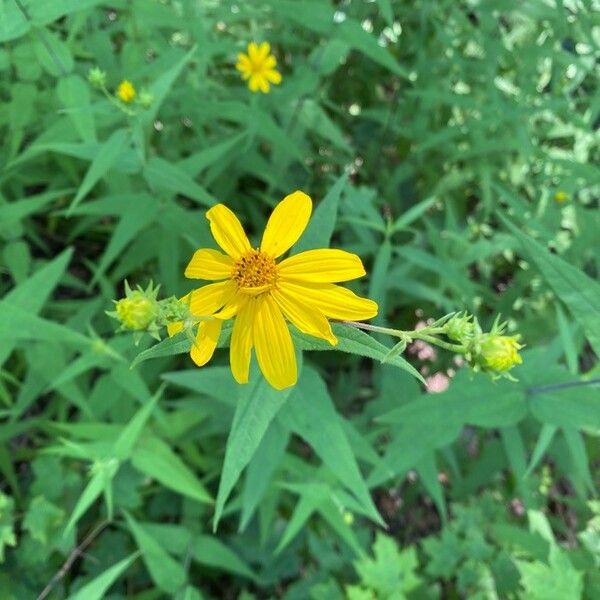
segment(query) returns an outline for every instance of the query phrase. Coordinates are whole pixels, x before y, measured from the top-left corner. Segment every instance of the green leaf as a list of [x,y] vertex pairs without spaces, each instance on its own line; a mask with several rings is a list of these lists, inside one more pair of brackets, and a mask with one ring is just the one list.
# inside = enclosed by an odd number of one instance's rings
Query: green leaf
[[165,442],[155,437],[147,437],[141,439],[133,451],[131,458],[133,466],[139,471],[156,480],[166,487],[197,501],[204,503],[213,503],[210,495],[194,474],[172,450]]
[[75,525],[79,519],[102,493],[106,492],[118,470],[118,462],[113,459],[95,463],[93,469],[93,475],[78,500],[63,533],[63,537],[67,535]]
[[165,339],[151,347],[141,352],[132,362],[130,368],[132,369],[136,367],[141,363],[147,360],[186,353],[190,352],[192,342],[187,333],[183,331],[173,336]]
[[519,241],[529,257],[538,268],[544,277],[546,282],[567,307],[586,335],[596,354],[600,357],[600,284],[575,267],[569,264],[561,258],[551,253],[531,238],[523,233],[503,215],[499,214],[500,219]]
[[162,387],[134,416],[123,430],[117,439],[114,446],[114,456],[121,461],[129,458],[139,438],[159,399],[162,394]]
[[4,561],[5,546],[16,546],[17,542],[16,536],[14,530],[14,508],[15,504],[12,498],[0,492],[0,564]]
[[195,537],[191,549],[192,557],[198,562],[204,565],[246,577],[250,579],[256,579],[255,575],[245,562],[240,559],[233,551],[216,537],[208,535],[200,535]]
[[0,305],[0,339],[14,341],[21,340],[37,340],[49,342],[58,342],[72,345],[78,348],[87,348],[92,344],[92,340],[84,335],[70,328],[55,322],[41,318],[29,312],[5,299]]
[[92,162],[74,198],[69,207],[69,214],[87,195],[100,179],[104,177],[113,165],[119,156],[125,149],[129,139],[129,131],[122,129],[116,131],[101,145],[99,150]]
[[247,469],[242,497],[242,513],[239,527],[241,531],[245,529],[271,482],[272,477],[283,457],[289,438],[289,433],[286,427],[281,426],[276,419],[270,425],[260,443],[253,458],[250,462]]
[[323,460],[332,473],[361,504],[366,514],[374,521],[383,526],[384,522],[374,504],[364,479],[360,471],[349,442],[325,385],[318,373],[309,367],[305,367],[294,394],[280,413],[278,418],[281,423],[286,425],[308,442],[317,455]]
[[32,501],[30,505],[23,521],[23,528],[29,532],[32,538],[37,540],[45,545],[56,534],[58,529],[64,520],[65,514],[64,510],[49,501],[43,496],[36,496]]
[[421,584],[421,579],[417,576],[418,561],[414,545],[400,553],[393,538],[378,532],[373,546],[374,560],[366,555],[353,563],[361,580],[362,585],[377,593],[377,597],[386,598],[400,598],[404,596],[394,594],[409,592]]
[[389,70],[396,75],[405,79],[410,79],[408,71],[400,65],[389,51],[385,48],[379,45],[376,37],[365,30],[359,22],[353,19],[347,19],[334,30],[337,37],[375,62]]
[[575,570],[565,552],[555,545],[550,547],[549,565],[539,562],[533,562],[517,561],[517,565],[521,574],[521,583],[525,590],[524,597],[528,600],[580,600],[583,596],[583,583],[582,574]]
[[201,186],[197,183],[188,175],[184,169],[163,159],[158,157],[153,157],[146,165],[144,169],[144,176],[146,180],[151,187],[186,196],[194,200],[203,206],[210,207],[218,202]]
[[255,367],[251,372],[250,383],[240,387],[238,400],[232,426],[227,440],[224,463],[220,480],[212,528],[216,529],[224,508],[225,503],[242,472],[254,455],[271,422],[287,400],[294,388],[288,388],[282,391],[276,390],[269,385]]
[[[0,314],[3,310],[2,305],[7,301],[32,315],[37,314],[44,305],[61,279],[72,256],[73,248],[68,248],[50,262],[41,268],[21,284],[6,294],[0,305]],[[4,339],[0,347],[0,365],[2,365],[17,343],[15,339]]]
[[105,597],[108,590],[114,583],[129,567],[138,557],[139,553],[137,552],[115,564],[90,581],[74,593],[69,596],[67,600],[101,600]]
[[306,229],[298,242],[294,245],[292,253],[295,254],[310,249],[325,248],[329,247],[336,223],[341,196],[347,184],[347,175],[343,174],[338,179],[320,203],[318,203]]
[[160,108],[170,91],[175,81],[179,76],[184,68],[196,52],[197,48],[196,45],[168,69],[154,82],[150,86],[149,91],[153,97],[153,101],[151,107],[143,113],[142,121],[148,125],[154,122]]
[[57,95],[64,107],[68,116],[72,122],[82,141],[87,142],[96,142],[97,138],[94,117],[91,107],[91,97],[89,84],[79,75],[73,75],[59,80],[56,90]]
[[153,581],[162,591],[173,594],[186,583],[186,574],[182,564],[177,562],[168,554],[164,550],[159,542],[153,537],[126,512],[124,513],[130,530],[134,537],[137,545],[142,554],[143,560]]
[[292,330],[293,339],[302,350],[337,350],[381,361],[386,360],[386,364],[394,365],[406,371],[425,384],[423,377],[413,366],[400,356],[393,356],[389,359],[390,348],[382,344],[366,333],[356,328],[338,323],[334,323],[331,328],[338,339],[338,346],[332,347],[328,342],[300,333],[296,330]]

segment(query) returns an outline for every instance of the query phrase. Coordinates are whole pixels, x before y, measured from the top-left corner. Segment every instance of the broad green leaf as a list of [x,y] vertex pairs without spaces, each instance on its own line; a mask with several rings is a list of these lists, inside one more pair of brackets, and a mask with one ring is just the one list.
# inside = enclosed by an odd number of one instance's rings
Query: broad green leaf
[[294,388],[288,388],[282,391],[278,391],[271,387],[256,369],[251,369],[251,378],[250,383],[240,387],[237,405],[232,426],[227,440],[224,463],[220,480],[212,528],[216,529],[226,502],[241,473],[253,457],[272,420],[287,400]]
[[139,554],[137,552],[115,564],[87,583],[74,593],[69,596],[67,600],[102,600],[105,596],[107,591],[115,582],[129,567],[138,558]]
[[155,437],[147,437],[141,439],[133,450],[131,460],[134,467],[139,471],[156,480],[166,487],[199,502],[206,503],[212,503],[213,501],[210,495],[191,470],[168,445],[160,439]]
[[162,591],[172,594],[176,593],[186,582],[186,574],[183,565],[172,558],[163,548],[159,542],[153,537],[126,512],[124,513],[130,530],[142,555],[143,560],[153,581]]
[[104,177],[111,168],[128,143],[129,133],[126,129],[116,130],[101,146],[99,150],[92,162],[76,194],[69,207],[69,211],[72,211],[87,195],[100,179]]
[[65,109],[67,115],[75,127],[82,141],[87,142],[96,142],[97,138],[95,125],[94,116],[91,110],[91,99],[90,86],[83,78],[78,75],[73,75],[59,80],[56,90],[57,94]]
[[284,455],[289,438],[289,434],[286,428],[281,425],[276,419],[270,425],[260,443],[254,456],[247,469],[242,496],[242,511],[239,529],[243,532],[267,490],[273,475]]
[[365,512],[372,520],[381,525],[384,523],[372,501],[369,491],[357,463],[348,440],[324,383],[318,373],[305,366],[295,392],[278,416],[279,421],[289,427],[306,441],[334,475],[361,504]]

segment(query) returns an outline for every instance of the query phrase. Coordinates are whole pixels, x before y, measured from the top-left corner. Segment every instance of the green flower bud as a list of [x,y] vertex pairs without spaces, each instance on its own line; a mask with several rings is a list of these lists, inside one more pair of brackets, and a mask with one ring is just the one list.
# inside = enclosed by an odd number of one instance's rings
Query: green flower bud
[[118,319],[121,323],[123,328],[131,330],[146,330],[157,316],[156,308],[157,308],[156,302],[149,298],[142,291],[136,290],[130,293],[127,297],[117,301],[115,310]]
[[149,91],[145,90],[141,90],[139,95],[138,100],[139,105],[143,108],[149,108],[154,101],[154,96]]
[[105,87],[106,83],[106,72],[105,72],[97,67],[95,67],[89,70],[88,76],[88,80],[91,85],[96,88],[101,89]]
[[518,336],[506,336],[489,333],[482,336],[479,343],[479,354],[478,358],[482,367],[488,370],[501,374],[506,373],[515,366],[522,363],[522,358],[517,351],[523,347],[518,340]]
[[447,322],[445,326],[445,333],[451,340],[456,341],[462,344],[467,344],[472,340],[475,334],[475,327],[472,316],[466,313],[459,313]]

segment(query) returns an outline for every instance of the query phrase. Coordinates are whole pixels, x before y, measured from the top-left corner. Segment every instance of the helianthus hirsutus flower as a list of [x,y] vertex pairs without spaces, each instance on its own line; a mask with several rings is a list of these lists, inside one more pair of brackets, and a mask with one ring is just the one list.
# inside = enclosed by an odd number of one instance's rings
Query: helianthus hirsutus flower
[[[206,212],[213,236],[224,253],[213,249],[198,249],[184,271],[187,278],[216,281],[191,292],[181,300],[188,303],[191,314],[201,320],[190,356],[199,367],[206,364],[214,353],[224,320],[234,319],[230,345],[231,372],[238,383],[248,383],[251,353],[254,348],[259,366],[267,381],[275,388],[282,389],[295,384],[297,380],[296,358],[288,321],[304,333],[337,344],[329,320],[365,320],[377,315],[377,304],[335,284],[365,276],[362,260],[356,255],[339,249],[320,249],[304,251],[277,262],[297,241],[307,226],[312,210],[312,201],[305,193],[296,191],[283,199],[272,212],[258,248],[252,247],[240,222],[231,210],[221,203]],[[169,327],[171,335],[183,329],[182,322]]]
[[248,81],[248,87],[253,92],[269,93],[270,89],[270,84],[278,85],[281,81],[282,77],[276,67],[277,63],[275,56],[271,53],[269,43],[264,42],[259,45],[252,41],[248,46],[247,53],[239,53],[236,68],[240,73],[243,79]]

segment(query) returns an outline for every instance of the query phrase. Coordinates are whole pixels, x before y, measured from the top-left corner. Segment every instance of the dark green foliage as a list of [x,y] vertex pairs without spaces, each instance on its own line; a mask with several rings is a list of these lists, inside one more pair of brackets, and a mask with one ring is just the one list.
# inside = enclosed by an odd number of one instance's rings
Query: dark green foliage
[[[596,0],[379,0],[375,2],[312,0],[209,1],[187,0],[0,0],[0,430],[0,596],[3,600],[133,598],[232,598],[341,599],[516,598],[554,600],[600,598],[600,507],[594,499],[600,479],[599,289],[598,6]],[[348,286],[381,306],[375,324],[407,330],[454,311],[469,311],[488,329],[499,312],[526,345],[514,382],[473,373],[441,349],[425,358],[414,345],[389,352],[396,341],[335,324],[340,349],[293,331],[301,368],[298,386],[277,393],[254,370],[248,386],[236,385],[228,368],[229,325],[210,366],[194,369],[185,334],[158,343],[144,336],[138,345],[105,314],[129,284],[160,283],[162,296],[182,295],[194,286],[182,273],[195,248],[214,246],[203,212],[222,201],[239,215],[254,242],[275,202],[301,188],[316,201],[311,224],[293,251],[332,245],[361,255],[370,276]],[[284,79],[266,95],[252,95],[233,66],[251,40],[270,42]],[[112,94],[124,78],[151,100],[121,107]],[[441,394],[428,394],[419,380],[436,376],[451,383]],[[87,80],[93,67],[105,71],[108,97]]]

